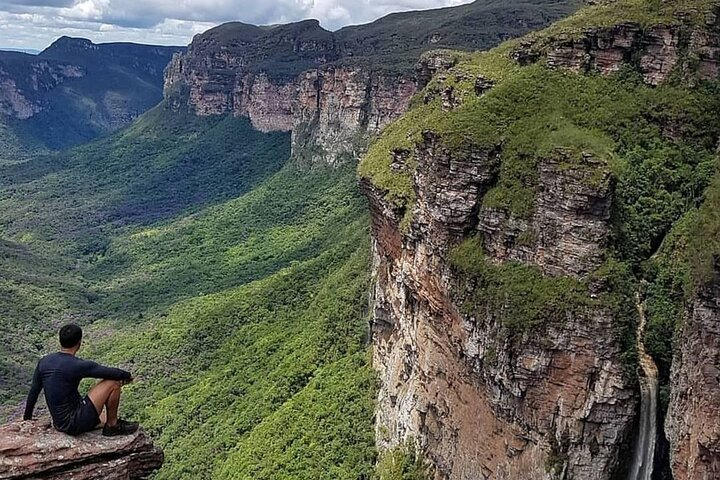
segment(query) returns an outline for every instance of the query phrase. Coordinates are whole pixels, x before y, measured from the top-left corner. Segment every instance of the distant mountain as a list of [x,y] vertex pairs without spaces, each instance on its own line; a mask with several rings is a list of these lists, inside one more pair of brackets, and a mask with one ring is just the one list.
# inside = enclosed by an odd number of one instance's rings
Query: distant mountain
[[166,47],[121,43],[96,44],[86,39],[62,37],[36,56],[20,52],[0,51],[0,163],[13,163],[24,160],[30,153],[50,149],[58,149],[82,143],[126,125],[162,100],[162,82],[163,70],[175,53],[183,51],[182,47]]
[[397,68],[412,68],[419,55],[428,50],[445,48],[457,50],[485,50],[506,40],[520,36],[530,31],[539,29],[572,13],[583,5],[584,0],[511,0],[507,1],[487,0],[478,0],[465,5],[429,10],[394,13],[368,24],[347,27],[335,32],[336,46],[342,58],[355,58],[360,57],[377,59],[376,64],[386,63]]
[[420,55],[425,51],[444,48],[459,50],[485,50],[504,41],[543,27],[575,11],[583,5],[583,0],[477,0],[469,4],[453,7],[390,14],[371,23],[343,28],[335,32],[324,29],[317,20],[304,20],[299,22],[261,27],[240,22],[230,22],[211,29],[195,37],[190,47],[190,55],[210,56],[218,52],[243,59],[241,63],[226,66],[232,68],[242,68],[245,73],[263,72],[277,80],[288,80],[311,68],[334,63],[366,64],[372,62],[374,68],[397,71],[411,71]]
[[[579,0],[516,0],[501,2],[494,0],[479,0],[465,6],[389,15],[370,24],[350,27],[333,32],[324,29],[317,20],[307,20],[290,24],[264,27],[235,22],[221,25],[195,37],[185,54],[177,55],[166,70],[165,97],[173,108],[180,110],[188,108],[199,115],[223,115],[229,113],[250,118],[254,127],[263,131],[292,131],[294,156],[337,163],[356,158],[358,153],[366,148],[367,140],[406,110],[411,99],[424,85],[437,62],[420,58],[424,52],[445,48],[468,51],[488,49],[506,40],[540,28],[575,11],[583,3]],[[425,64],[424,71],[419,75],[415,68]]]
[[14,52],[27,53],[25,54],[35,55],[39,54],[41,52],[40,50],[32,49],[17,48],[9,47],[0,47],[0,52],[5,51]]

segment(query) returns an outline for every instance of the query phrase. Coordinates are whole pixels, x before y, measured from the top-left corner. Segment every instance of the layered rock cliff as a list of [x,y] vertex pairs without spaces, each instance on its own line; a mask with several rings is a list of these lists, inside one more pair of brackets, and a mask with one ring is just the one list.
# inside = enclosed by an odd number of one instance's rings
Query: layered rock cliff
[[[623,244],[629,234],[638,243],[648,232],[635,218],[647,219],[640,202],[660,199],[647,214],[662,210],[664,193],[640,193],[633,172],[642,162],[634,155],[641,149],[648,158],[656,154],[646,141],[686,149],[688,166],[706,156],[712,166],[719,133],[714,127],[701,134],[703,147],[687,136],[697,120],[683,114],[654,115],[663,95],[696,97],[691,104],[713,101],[697,85],[714,86],[718,76],[718,3],[697,1],[682,5],[617,1],[594,6],[544,31],[505,45],[488,54],[445,63],[422,94],[423,102],[386,130],[360,165],[361,184],[371,203],[375,283],[373,295],[373,359],[381,377],[376,435],[381,450],[416,442],[440,479],[607,479],[626,476],[638,425],[638,403],[635,291],[642,292],[640,266],[683,212],[671,214],[643,246]],[[670,468],[675,479],[718,477],[720,416],[713,406],[718,400],[717,292],[710,288],[696,299],[675,345],[667,434],[671,451]],[[701,192],[688,196],[686,206],[702,199]],[[708,117],[717,120],[716,106],[708,108]],[[702,192],[710,177],[699,175]]]
[[[40,60],[31,63],[27,62],[28,54],[5,52],[0,60],[0,112],[6,115],[15,117],[22,120],[27,119],[41,111],[43,107],[42,94],[57,87],[69,79],[81,78],[86,75],[86,70],[78,65]],[[18,74],[18,70],[22,70],[22,74]]]
[[[503,263],[513,257],[541,267],[548,274],[577,276],[599,267],[598,252],[609,232],[610,184],[607,174],[598,186],[587,187],[585,173],[558,168],[559,162],[541,164],[540,196],[534,219],[515,223],[499,210],[479,206],[483,196],[498,179],[498,152],[473,151],[458,153],[444,149],[428,136],[415,152],[418,165],[413,182],[417,195],[409,228],[401,230],[401,216],[376,188],[364,183],[370,199],[373,223],[376,282],[374,306],[374,361],[382,380],[376,432],[382,449],[416,438],[442,478],[545,478],[552,473],[561,478],[607,479],[619,466],[619,449],[631,435],[636,400],[631,384],[623,373],[621,347],[612,334],[614,312],[603,306],[584,306],[557,312],[552,324],[539,331],[517,333],[507,328],[507,314],[487,300],[471,301],[482,287],[476,279],[466,278],[451,266],[451,251],[465,238],[481,232],[490,262]],[[517,242],[523,236],[534,240]]]
[[715,284],[702,291],[689,307],[685,323],[680,334],[682,341],[676,351],[671,379],[673,387],[666,428],[671,447],[671,466],[676,479],[688,479],[707,480],[720,477],[720,285]]
[[147,477],[161,467],[163,461],[163,453],[141,432],[127,436],[109,438],[101,436],[98,430],[76,437],[72,437],[55,431],[49,423],[38,421],[17,423],[0,426],[0,479],[38,479],[59,480],[63,479],[86,480],[138,480]]
[[[449,47],[464,49],[490,47],[505,39],[540,27],[574,10],[580,1],[550,2],[534,1],[498,6],[479,1],[461,7],[393,15],[367,25],[347,28],[334,33],[323,29],[317,21],[309,20],[293,24],[264,28],[238,23],[223,25],[196,37],[185,54],[175,56],[165,75],[165,98],[175,108],[187,108],[199,115],[231,114],[248,117],[256,128],[263,131],[292,131],[295,157],[323,160],[333,164],[355,158],[366,149],[368,139],[407,110],[411,98],[424,84],[425,77],[416,75],[414,64],[420,54],[432,48]],[[486,31],[482,36],[470,31],[469,15],[486,24]]]

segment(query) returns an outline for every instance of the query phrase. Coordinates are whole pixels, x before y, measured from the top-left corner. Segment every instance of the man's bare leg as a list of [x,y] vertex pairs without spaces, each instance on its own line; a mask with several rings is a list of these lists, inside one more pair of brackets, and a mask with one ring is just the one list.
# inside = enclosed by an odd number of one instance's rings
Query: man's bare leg
[[105,413],[105,424],[111,427],[116,425],[122,384],[118,381],[110,380],[103,380],[90,389],[88,396],[92,402],[102,419],[102,414]]

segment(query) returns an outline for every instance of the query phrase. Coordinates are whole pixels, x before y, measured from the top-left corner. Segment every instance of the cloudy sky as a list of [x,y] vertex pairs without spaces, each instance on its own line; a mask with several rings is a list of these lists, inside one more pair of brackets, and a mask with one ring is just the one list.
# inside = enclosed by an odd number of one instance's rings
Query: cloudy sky
[[390,12],[431,8],[469,3],[470,0],[0,0],[0,48],[17,48],[42,49],[61,35],[87,37],[97,42],[110,41],[129,41],[145,43],[183,45],[189,43],[192,36],[222,22],[236,20],[257,24],[268,24],[294,21],[307,18],[318,18],[325,28],[333,30],[348,24],[366,23]]

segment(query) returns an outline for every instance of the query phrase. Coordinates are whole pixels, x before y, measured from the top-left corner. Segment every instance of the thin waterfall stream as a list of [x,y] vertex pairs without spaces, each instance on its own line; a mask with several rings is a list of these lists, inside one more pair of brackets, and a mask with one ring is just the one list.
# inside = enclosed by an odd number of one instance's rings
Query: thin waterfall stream
[[642,374],[639,379],[641,394],[640,420],[638,434],[635,441],[633,460],[630,470],[629,480],[651,480],[652,475],[657,427],[658,381],[658,370],[653,358],[645,351],[644,336],[646,324],[645,306],[642,300],[640,292],[636,292],[636,306],[640,319],[637,331],[637,342],[640,366],[642,370]]

